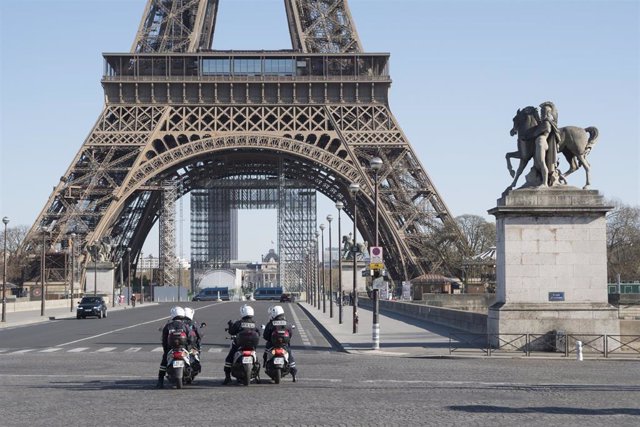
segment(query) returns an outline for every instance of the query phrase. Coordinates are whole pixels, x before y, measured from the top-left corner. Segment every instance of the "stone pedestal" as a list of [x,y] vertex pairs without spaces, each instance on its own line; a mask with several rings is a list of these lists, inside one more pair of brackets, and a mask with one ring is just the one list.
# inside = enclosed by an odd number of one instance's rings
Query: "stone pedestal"
[[[342,265],[342,288],[344,292],[349,293],[353,291],[353,260],[343,260]],[[369,266],[365,261],[357,261],[356,278],[356,288],[358,292],[362,292],[366,291],[367,278],[362,276],[362,271]],[[335,282],[333,286],[335,291],[337,292],[340,283]],[[329,285],[325,283],[327,287]]]
[[114,282],[114,264],[110,262],[89,262],[85,271],[85,294],[89,295],[93,295],[94,291],[94,284],[97,295],[105,295],[111,298],[113,292]]
[[570,334],[619,334],[619,322],[616,309],[608,304],[607,291],[606,213],[612,208],[605,205],[602,197],[596,190],[583,190],[572,187],[555,187],[546,189],[523,189],[512,191],[501,198],[489,213],[496,216],[497,234],[497,273],[496,303],[489,308],[487,330],[493,337],[494,345],[501,339],[510,341],[504,334],[547,334],[558,330]]

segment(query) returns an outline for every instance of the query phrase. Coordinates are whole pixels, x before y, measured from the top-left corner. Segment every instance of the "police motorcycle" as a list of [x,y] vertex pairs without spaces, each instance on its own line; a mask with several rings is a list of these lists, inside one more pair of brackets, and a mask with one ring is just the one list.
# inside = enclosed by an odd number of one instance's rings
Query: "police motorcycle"
[[[231,369],[231,375],[241,383],[247,387],[253,379],[258,385],[260,382],[260,364],[257,356],[256,349],[259,343],[260,336],[256,330],[254,323],[240,324],[244,329],[239,333],[230,337],[235,343],[238,349],[233,356],[233,363]],[[227,323],[231,326],[232,320]],[[225,328],[226,332],[230,328]]]
[[[188,384],[192,383],[197,375],[201,372],[200,353],[201,353],[200,349],[199,342],[193,329],[190,329],[190,334],[187,341],[187,348],[189,359],[189,364],[185,368],[183,383]],[[185,308],[186,317],[193,323],[194,310],[188,307]],[[206,322],[202,322],[199,326],[200,330],[206,326]]]
[[167,354],[167,376],[170,382],[175,384],[177,389],[182,389],[185,382],[189,383],[193,380],[192,373],[192,369],[190,353],[187,349],[187,334],[182,330],[169,330],[169,340],[170,348]]
[[[277,327],[271,334],[270,340],[272,347],[267,353],[266,358],[265,371],[269,377],[273,380],[275,384],[279,384],[282,378],[290,373],[289,356],[289,348],[291,336],[288,328],[279,331]],[[287,320],[272,320],[273,326],[287,327]],[[291,325],[291,329],[295,329],[295,325]],[[265,329],[264,324],[261,329]]]

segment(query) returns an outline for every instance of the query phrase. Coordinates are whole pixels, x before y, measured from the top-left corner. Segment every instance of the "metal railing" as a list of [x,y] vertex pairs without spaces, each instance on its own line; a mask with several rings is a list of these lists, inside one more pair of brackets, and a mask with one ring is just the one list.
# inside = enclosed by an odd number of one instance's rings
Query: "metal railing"
[[579,334],[565,333],[560,331],[541,334],[532,334],[528,333],[516,334],[491,334],[453,333],[449,334],[449,354],[474,354],[481,353],[487,356],[515,354],[519,353],[525,356],[561,355],[563,357],[568,357],[576,354],[576,344],[579,340],[582,344],[582,352],[585,357],[597,358],[602,357],[607,358],[611,356],[632,358],[640,356],[640,335]]

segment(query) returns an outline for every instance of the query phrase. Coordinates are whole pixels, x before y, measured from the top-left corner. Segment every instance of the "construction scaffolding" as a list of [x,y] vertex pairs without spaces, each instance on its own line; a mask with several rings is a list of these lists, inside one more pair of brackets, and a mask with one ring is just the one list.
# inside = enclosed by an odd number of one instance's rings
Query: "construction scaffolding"
[[176,272],[177,268],[176,251],[176,208],[175,204],[178,197],[178,185],[176,181],[163,181],[162,186],[162,196],[159,231],[159,281],[161,286],[170,285],[172,286],[177,284],[177,279]]
[[223,179],[209,180],[204,188],[191,190],[191,266],[192,288],[195,289],[200,280],[208,271],[229,268],[231,260],[237,259],[238,250],[237,235],[238,224],[237,209],[274,209],[278,211],[277,221],[278,237],[277,248],[279,259],[279,285],[292,292],[298,292],[304,287],[304,274],[303,270],[304,252],[312,239],[316,223],[316,191],[303,182],[287,179],[281,173],[280,176],[264,175],[238,175]]

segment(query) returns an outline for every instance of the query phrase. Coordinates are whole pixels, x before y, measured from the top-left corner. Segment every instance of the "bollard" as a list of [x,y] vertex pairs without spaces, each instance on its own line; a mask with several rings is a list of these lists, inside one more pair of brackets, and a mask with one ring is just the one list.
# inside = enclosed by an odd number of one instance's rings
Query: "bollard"
[[579,361],[583,361],[583,343],[580,341],[576,341],[576,360]]

